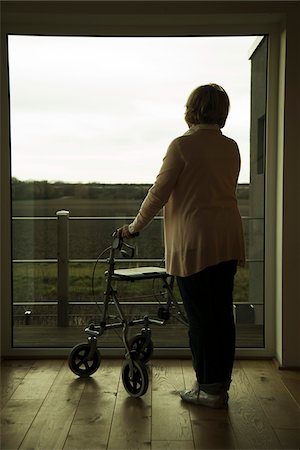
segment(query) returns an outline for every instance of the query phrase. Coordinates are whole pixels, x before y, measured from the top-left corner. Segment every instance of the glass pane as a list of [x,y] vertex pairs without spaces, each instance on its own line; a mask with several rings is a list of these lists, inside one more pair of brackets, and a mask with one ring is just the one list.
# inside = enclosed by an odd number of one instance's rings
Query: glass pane
[[[105,275],[108,253],[101,253],[110,245],[113,231],[134,217],[157,172],[170,140],[186,131],[183,119],[186,96],[197,85],[214,79],[215,68],[208,64],[210,54],[216,55],[219,67],[228,67],[220,76],[220,83],[226,86],[231,99],[232,108],[224,133],[235,138],[241,146],[242,166],[237,195],[244,226],[248,260],[246,266],[239,269],[236,278],[234,297],[238,347],[264,347],[264,218],[265,110],[267,39],[263,39],[248,61],[248,51],[255,37],[201,38],[67,38],[36,36],[9,36],[9,65],[11,100],[13,273],[13,342],[16,347],[61,347],[72,346],[84,339],[84,328],[92,321],[98,324],[106,286]],[[130,317],[157,316],[158,307],[167,300],[160,283],[156,281],[118,282],[115,286],[125,313]],[[164,249],[163,228],[160,214],[135,242],[135,254],[132,260],[119,256],[115,267],[163,266]],[[188,347],[187,328],[173,318],[166,327],[152,326],[154,345],[161,347]],[[101,336],[101,345],[108,347],[122,347],[121,332],[114,330]],[[67,255],[64,276],[59,278],[58,255]],[[70,212],[61,228],[61,217],[55,213],[62,210]],[[117,69],[127,57],[126,71],[120,75]],[[137,63],[141,54],[147,54],[144,67]],[[183,61],[194,70],[179,71]],[[205,59],[196,66],[195,52]],[[66,326],[59,326],[62,313],[66,316]],[[219,62],[232,54],[231,64]],[[114,306],[109,305],[109,314],[115,315]],[[236,81],[236,70],[240,70],[239,85]],[[175,283],[175,294],[180,302],[180,297]],[[62,238],[60,233],[65,231],[68,239]],[[249,112],[251,102],[251,130]]]

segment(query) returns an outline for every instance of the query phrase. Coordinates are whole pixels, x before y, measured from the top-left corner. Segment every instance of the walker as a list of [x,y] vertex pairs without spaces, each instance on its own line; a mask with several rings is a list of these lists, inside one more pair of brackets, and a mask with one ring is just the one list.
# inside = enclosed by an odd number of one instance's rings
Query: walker
[[[122,332],[122,339],[125,349],[125,358],[122,369],[122,379],[124,387],[131,397],[140,397],[148,391],[149,377],[146,364],[152,356],[154,345],[151,336],[151,330],[150,325],[165,325],[170,318],[172,313],[178,320],[187,325],[187,320],[182,308],[178,303],[173,293],[173,286],[174,278],[167,273],[164,267],[141,267],[115,270],[115,256],[117,252],[128,258],[134,258],[134,247],[126,243],[115,231],[112,236],[112,245],[106,249],[101,254],[109,250],[108,269],[105,273],[106,281],[106,290],[104,294],[102,317],[99,325],[92,323],[84,330],[87,335],[87,342],[78,344],[72,349],[67,361],[71,371],[80,377],[88,377],[97,371],[101,362],[101,357],[97,341],[107,330],[121,328]],[[157,279],[161,281],[163,289],[166,295],[166,303],[158,308],[157,317],[153,318],[147,316],[131,320],[126,318],[117,295],[117,291],[113,287],[113,281],[135,281]],[[118,320],[112,321],[108,313],[108,307],[111,302],[115,305]],[[142,325],[141,331],[129,340],[128,333],[129,328],[138,325]]]

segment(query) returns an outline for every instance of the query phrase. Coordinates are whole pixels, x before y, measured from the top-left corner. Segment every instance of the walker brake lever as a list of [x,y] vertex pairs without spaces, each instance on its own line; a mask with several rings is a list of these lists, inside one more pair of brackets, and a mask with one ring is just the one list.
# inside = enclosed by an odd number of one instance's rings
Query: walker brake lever
[[135,249],[134,247],[130,245],[123,242],[123,248],[125,245],[126,249],[122,248],[121,251],[122,256],[126,258],[132,258],[134,257]]
[[112,247],[113,249],[117,249],[121,250],[123,243],[123,238],[119,236],[118,235],[117,231],[116,231],[112,234],[113,238]]

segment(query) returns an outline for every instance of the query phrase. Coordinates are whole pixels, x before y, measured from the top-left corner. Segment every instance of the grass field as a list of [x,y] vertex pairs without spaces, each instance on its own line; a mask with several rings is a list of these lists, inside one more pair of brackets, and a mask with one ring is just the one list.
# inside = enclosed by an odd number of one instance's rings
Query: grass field
[[[32,303],[36,302],[57,301],[57,268],[56,264],[42,263],[25,263],[19,264],[14,264],[14,281],[13,285],[14,291],[14,302],[23,303]],[[106,264],[102,262],[97,267],[93,284],[95,297],[93,296],[92,281],[94,263],[71,263],[69,269],[69,301],[88,302],[101,299],[105,290],[105,278],[104,273],[106,269]],[[234,302],[247,302],[249,291],[249,280],[248,267],[238,269],[235,281]],[[144,295],[150,293],[153,286],[146,282],[132,283],[123,282],[117,287],[122,296],[139,295]]]

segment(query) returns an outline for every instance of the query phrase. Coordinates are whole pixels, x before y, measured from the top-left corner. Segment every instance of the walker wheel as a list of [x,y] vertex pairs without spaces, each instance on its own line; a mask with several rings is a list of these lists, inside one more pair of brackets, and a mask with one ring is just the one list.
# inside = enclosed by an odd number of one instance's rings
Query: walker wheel
[[137,354],[139,360],[144,363],[148,362],[152,355],[154,347],[153,343],[154,342],[150,339],[146,346],[147,338],[144,334],[138,334],[136,335],[130,339],[128,344],[130,350],[135,350]]
[[[147,391],[149,383],[149,376],[145,365],[141,361],[131,360],[125,360],[122,371],[122,379],[125,390],[129,393],[129,395],[136,398],[144,395]],[[132,374],[131,371],[131,366],[132,368]]]
[[70,368],[72,372],[81,377],[87,377],[93,374],[100,366],[101,360],[100,352],[96,349],[91,359],[87,360],[88,355],[90,350],[90,345],[86,343],[82,343],[75,346],[72,350],[68,358],[69,369]]

